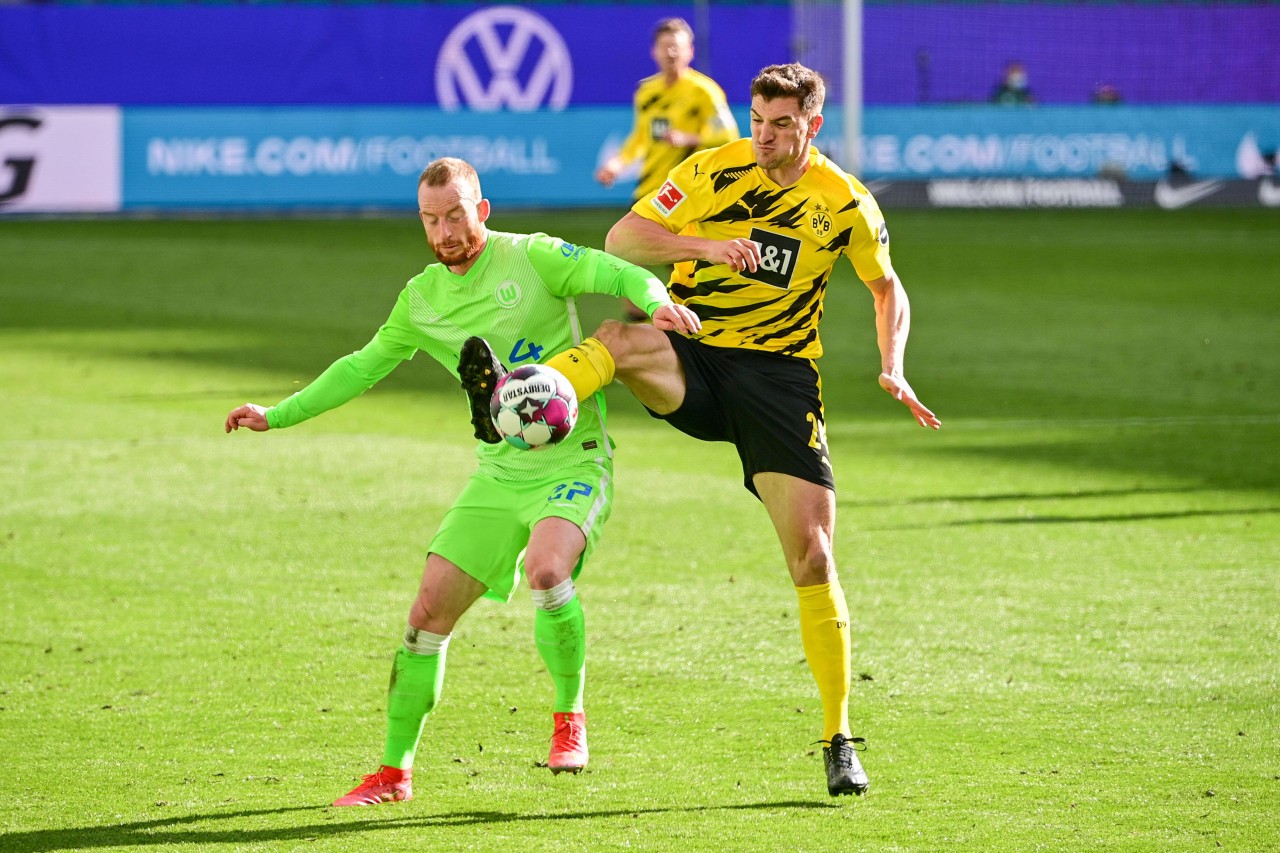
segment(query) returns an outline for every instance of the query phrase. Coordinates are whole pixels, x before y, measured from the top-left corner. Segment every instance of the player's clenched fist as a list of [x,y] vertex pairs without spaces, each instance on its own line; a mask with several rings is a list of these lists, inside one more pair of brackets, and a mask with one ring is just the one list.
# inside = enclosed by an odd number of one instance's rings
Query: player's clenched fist
[[228,433],[241,427],[245,427],[258,432],[266,431],[270,428],[266,418],[266,407],[254,404],[245,404],[233,410],[228,414],[225,424],[225,432]]

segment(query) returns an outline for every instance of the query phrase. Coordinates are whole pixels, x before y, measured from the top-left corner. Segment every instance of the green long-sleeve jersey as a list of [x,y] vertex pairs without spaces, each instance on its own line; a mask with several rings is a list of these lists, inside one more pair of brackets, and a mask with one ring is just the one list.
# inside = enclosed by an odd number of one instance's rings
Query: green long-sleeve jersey
[[[270,428],[289,427],[348,402],[382,379],[421,349],[457,376],[459,352],[466,337],[483,336],[508,368],[543,361],[583,340],[574,296],[589,292],[625,296],[650,313],[671,301],[663,284],[646,270],[598,250],[577,246],[543,234],[519,234],[490,231],[482,254],[464,275],[455,274],[442,264],[431,264],[407,283],[385,323],[363,348],[336,361],[309,385],[266,411]],[[505,443],[477,445],[480,472],[505,480],[542,478],[577,462],[612,457],[603,393],[579,401],[580,417],[571,437],[556,446],[525,452]],[[460,427],[468,422],[460,409]]]

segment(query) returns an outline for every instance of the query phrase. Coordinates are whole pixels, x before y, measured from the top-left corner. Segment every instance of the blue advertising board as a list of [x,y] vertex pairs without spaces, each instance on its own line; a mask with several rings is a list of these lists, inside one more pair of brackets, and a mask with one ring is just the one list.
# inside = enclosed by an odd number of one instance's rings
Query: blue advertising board
[[[377,104],[445,106],[460,95],[473,101],[587,105],[626,104],[637,80],[654,72],[649,50],[651,30],[661,17],[682,16],[698,29],[695,65],[722,83],[732,103],[746,103],[749,80],[763,65],[799,59],[825,73],[840,100],[843,12],[840,3],[732,2],[542,2],[528,6],[454,2],[394,3],[0,3],[0,97],[11,103],[152,105]],[[1104,83],[1128,104],[1280,103],[1280,6],[1271,2],[1023,2],[967,3],[916,1],[864,3],[862,74],[867,105],[986,103],[1007,61],[1017,57],[1027,69],[1032,94],[1041,104],[1085,104]]]
[[[1091,177],[1103,173],[1138,180],[1156,180],[1175,167],[1193,175],[1222,178],[1254,178],[1269,171],[1264,158],[1280,148],[1280,106],[1227,106],[1013,107],[977,106],[959,107],[868,107],[864,113],[861,170],[866,176],[905,179],[1005,176],[1058,177]],[[839,137],[839,113],[823,132],[828,148]]]
[[662,17],[677,16],[705,27],[698,35],[695,66],[718,80],[734,102],[747,102],[750,80],[762,66],[790,60],[790,10],[787,4],[710,4],[702,20],[693,2],[648,4],[572,3],[524,6],[451,3],[47,4],[0,5],[0,97],[11,103],[155,105],[408,105],[516,110],[629,103],[637,82],[656,71],[650,54],[653,27]]
[[266,206],[413,207],[417,175],[434,158],[453,155],[470,161],[481,175],[486,196],[503,203],[523,206],[620,205],[629,203],[629,190],[624,184],[608,190],[594,181],[594,169],[618,145],[632,122],[629,108],[587,108],[522,115],[446,111],[432,108],[384,107],[253,107],[159,108],[125,108],[122,123],[123,207],[243,207]]
[[[605,189],[593,180],[594,169],[615,150],[631,123],[628,107],[588,107],[523,114],[452,112],[430,107],[281,107],[125,108],[121,120],[122,203],[124,208],[315,207],[411,207],[417,174],[439,156],[459,156],[473,163],[481,175],[487,196],[502,204],[520,206],[621,206],[630,203],[631,184]],[[1267,172],[1267,159],[1280,143],[1280,111],[1246,107],[980,108],[869,108],[865,113],[861,174],[866,180],[1017,176],[1067,178],[1119,175],[1138,180],[1156,180],[1176,166],[1201,177],[1254,178]],[[841,112],[833,106],[815,144],[841,163]]]
[[[719,80],[744,131],[749,81],[762,66],[800,56],[833,77],[818,148],[846,165],[839,93],[839,49],[830,50],[841,27],[837,4],[739,3],[546,3],[530,6],[453,2],[416,4],[28,4],[0,7],[0,94],[11,106],[0,106],[0,212],[219,208],[399,207],[413,204],[415,175],[433,158],[454,154],[475,163],[494,202],[520,206],[626,205],[634,184],[600,187],[593,171],[619,144],[632,124],[630,100],[636,81],[653,72],[649,38],[658,18],[681,15],[699,27],[695,65]],[[868,5],[866,68],[867,99],[857,161],[866,181],[1126,179],[1146,183],[1174,173],[1216,180],[1272,176],[1280,140],[1280,104],[1276,103],[1275,9],[1249,6],[1206,12],[1173,2],[1133,8],[1034,4],[972,9],[923,2]],[[1026,60],[1105,41],[1090,63],[1036,62],[1038,106],[997,107],[982,103],[989,73],[981,63],[935,81],[926,70],[963,65],[955,15],[1012,15],[1030,40],[1017,45]],[[1136,40],[1171,73],[1147,79],[1115,76],[1134,68],[1108,65],[1115,45]],[[1087,88],[1078,74],[1105,75],[1145,104],[1076,105]],[[1190,28],[1212,36],[1195,45],[1199,66],[1173,65],[1189,49],[1159,33]],[[1246,87],[1231,74],[1201,75],[1198,67],[1258,69]],[[1116,38],[1087,35],[1105,17]],[[1229,57],[1212,46],[1230,43]]]

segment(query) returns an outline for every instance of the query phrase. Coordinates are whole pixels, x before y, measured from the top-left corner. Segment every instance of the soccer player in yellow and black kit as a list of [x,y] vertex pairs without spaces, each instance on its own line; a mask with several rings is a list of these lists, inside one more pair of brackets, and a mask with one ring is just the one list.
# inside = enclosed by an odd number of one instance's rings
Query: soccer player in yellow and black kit
[[[634,198],[640,199],[660,186],[669,171],[695,151],[715,147],[737,139],[739,132],[722,89],[713,79],[691,68],[694,52],[692,27],[682,18],[667,18],[658,23],[653,36],[652,54],[658,72],[640,81],[634,96],[634,124],[631,132],[618,152],[596,171],[596,180],[610,188],[624,168],[638,160],[642,161]],[[625,302],[629,319],[640,321],[646,319],[643,311]]]
[[700,329],[688,335],[606,320],[593,337],[547,361],[568,376],[581,398],[618,377],[656,417],[701,440],[731,442],[738,448],[747,488],[763,502],[775,527],[798,598],[802,644],[822,700],[824,759],[829,794],[863,794],[870,783],[854,750],[865,745],[849,726],[850,618],[833,557],[835,521],[834,479],[826,442],[820,379],[814,360],[823,353],[817,330],[833,266],[845,255],[873,296],[881,370],[878,384],[908,407],[920,425],[938,429],[940,420],[918,400],[902,371],[910,320],[908,297],[890,262],[888,233],[878,205],[864,186],[810,146],[821,127],[825,87],[818,73],[793,63],[764,68],[751,83],[751,138],[690,156],[612,228],[606,250],[638,264],[676,263],[669,293],[700,318]]
[[738,138],[738,129],[722,89],[715,81],[690,67],[694,53],[692,28],[682,18],[668,18],[659,22],[654,33],[652,53],[658,72],[640,81],[634,96],[634,123],[632,131],[617,154],[596,172],[597,181],[611,187],[618,175],[628,165],[643,157],[635,194],[637,199],[651,192],[661,184],[668,172],[694,151],[718,146]]

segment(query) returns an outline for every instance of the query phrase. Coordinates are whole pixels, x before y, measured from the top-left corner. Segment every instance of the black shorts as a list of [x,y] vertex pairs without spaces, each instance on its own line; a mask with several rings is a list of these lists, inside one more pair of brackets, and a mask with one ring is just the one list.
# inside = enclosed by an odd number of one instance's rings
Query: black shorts
[[834,479],[827,447],[818,370],[811,360],[756,350],[711,346],[669,331],[667,335],[684,368],[687,391],[681,407],[668,415],[649,414],[664,420],[686,434],[705,441],[726,441],[734,444],[741,460],[746,488],[756,495],[753,478],[756,473],[771,472],[786,474],[834,490]]

